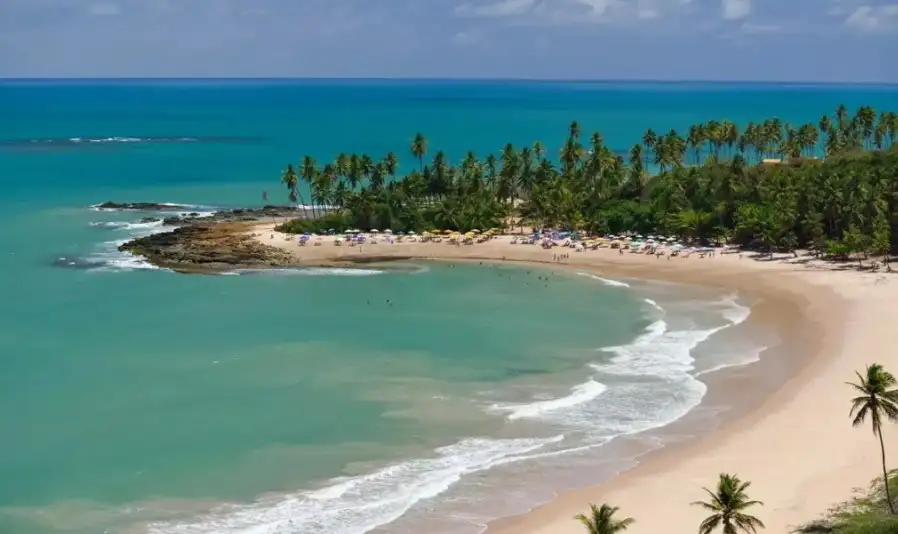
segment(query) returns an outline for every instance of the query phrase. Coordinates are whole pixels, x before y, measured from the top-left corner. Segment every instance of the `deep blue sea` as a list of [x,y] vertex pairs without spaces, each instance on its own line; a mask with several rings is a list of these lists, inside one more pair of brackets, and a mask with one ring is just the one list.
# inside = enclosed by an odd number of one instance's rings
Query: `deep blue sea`
[[586,134],[599,129],[612,149],[626,151],[650,127],[661,132],[713,119],[744,123],[776,116],[788,123],[816,122],[840,104],[898,110],[898,86],[468,81],[298,81],[292,80],[0,81],[0,532],[17,534],[125,532],[351,534],[418,531],[473,532],[496,514],[517,512],[558,490],[544,474],[569,470],[570,483],[584,483],[617,470],[601,447],[617,436],[659,427],[688,413],[703,397],[702,371],[750,362],[759,350],[730,338],[726,352],[706,348],[749,315],[743,297],[584,276],[552,274],[545,287],[527,282],[539,274],[523,269],[418,265],[406,271],[286,271],[244,276],[187,276],[165,272],[115,250],[127,238],[160,230],[139,220],[150,214],[97,211],[90,206],[107,200],[188,203],[200,211],[251,205],[288,200],[278,178],[283,167],[309,154],[322,163],[342,152],[364,152],[376,158],[395,150],[406,169],[413,163],[407,148],[416,131],[457,161],[470,149],[483,157],[510,142],[520,146],[539,140],[555,155],[575,119]]

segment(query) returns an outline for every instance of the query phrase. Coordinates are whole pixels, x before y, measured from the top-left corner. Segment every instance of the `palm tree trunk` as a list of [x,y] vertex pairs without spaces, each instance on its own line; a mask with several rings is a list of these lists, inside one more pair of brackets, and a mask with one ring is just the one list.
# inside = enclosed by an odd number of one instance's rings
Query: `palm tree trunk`
[[895,513],[894,505],[891,496],[891,492],[889,486],[888,472],[886,466],[886,459],[883,436],[880,428],[877,432],[879,437],[881,447],[882,469],[883,469],[884,485],[888,506],[891,514],[894,515]]

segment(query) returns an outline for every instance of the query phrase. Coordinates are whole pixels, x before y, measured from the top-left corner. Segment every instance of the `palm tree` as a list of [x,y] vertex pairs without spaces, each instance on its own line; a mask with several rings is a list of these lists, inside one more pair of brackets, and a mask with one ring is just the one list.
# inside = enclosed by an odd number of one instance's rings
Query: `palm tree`
[[649,152],[655,149],[658,139],[657,134],[649,127],[644,134],[642,140],[644,145],[646,149],[645,153],[646,157],[646,167],[649,163]]
[[419,162],[419,170],[423,172],[423,159],[426,155],[428,150],[428,143],[425,137],[419,132],[414,137],[410,145],[410,152]]
[[288,193],[290,201],[295,203],[297,200],[297,185],[298,179],[292,164],[289,164],[281,176],[281,181],[288,189]]
[[[314,158],[310,156],[304,156],[302,161],[301,176],[306,183],[310,190],[311,195],[313,183],[318,173],[318,169],[317,164]],[[315,203],[313,200],[312,205],[313,216],[315,215],[316,209]]]
[[890,513],[894,515],[895,511],[890,492],[882,428],[883,417],[893,422],[898,421],[898,389],[894,389],[896,382],[895,377],[880,365],[873,363],[866,368],[866,377],[857,372],[858,383],[847,383],[862,395],[852,399],[852,404],[850,414],[853,418],[852,424],[856,427],[864,423],[867,417],[870,417],[872,430],[878,438],[880,443],[884,486]]
[[840,130],[844,130],[846,126],[847,116],[847,110],[846,105],[842,104],[836,109],[837,128]]
[[385,160],[387,173],[391,176],[393,182],[395,181],[396,175],[398,168],[398,158],[396,154],[391,151],[386,156]]
[[764,504],[758,501],[749,500],[746,490],[752,483],[740,481],[739,476],[720,473],[715,492],[703,487],[708,494],[709,498],[708,502],[700,501],[691,503],[712,513],[699,526],[699,534],[709,534],[721,526],[723,534],[735,534],[740,531],[748,533],[755,533],[758,528],[764,528],[763,523],[755,517],[744,512],[751,506]]
[[590,513],[588,516],[584,514],[579,514],[573,518],[584,524],[589,534],[615,534],[624,531],[636,521],[632,518],[625,518],[617,521],[613,516],[620,509],[603,503],[600,507],[590,503]]

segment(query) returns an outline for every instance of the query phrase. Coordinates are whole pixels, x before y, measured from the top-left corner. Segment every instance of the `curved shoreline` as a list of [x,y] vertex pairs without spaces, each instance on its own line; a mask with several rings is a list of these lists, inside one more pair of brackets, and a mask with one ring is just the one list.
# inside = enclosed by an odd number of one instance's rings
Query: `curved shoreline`
[[[301,247],[274,234],[270,224],[253,227],[257,239],[292,253],[303,266],[338,267],[373,261],[412,260],[519,262],[547,268],[572,269],[610,277],[618,276],[731,289],[763,299],[753,307],[751,321],[775,327],[783,342],[762,352],[760,362],[703,376],[710,389],[701,404],[733,404],[723,423],[710,433],[641,456],[637,466],[595,486],[566,492],[524,514],[489,522],[487,534],[580,534],[582,527],[570,519],[593,502],[610,502],[638,522],[628,530],[637,534],[671,530],[671,524],[682,525],[674,531],[693,531],[703,516],[687,503],[702,498],[702,486],[712,484],[719,472],[733,472],[753,482],[753,496],[766,502],[759,515],[770,531],[782,531],[819,517],[832,506],[850,497],[854,488],[865,487],[878,474],[877,454],[868,432],[855,431],[846,417],[848,392],[841,389],[854,372],[875,359],[889,367],[898,366],[898,357],[888,357],[874,349],[898,340],[887,321],[898,291],[888,275],[850,271],[838,272],[821,263],[794,264],[788,261],[756,261],[733,254],[714,257],[661,259],[603,249],[570,254],[567,263],[553,262],[553,251],[499,241],[460,247],[442,244],[365,245],[364,250],[328,245]],[[664,428],[666,432],[683,431],[690,423],[688,416]]]
[[[701,377],[710,386],[701,406],[723,404],[733,406],[719,427],[703,436],[669,445],[640,457],[637,466],[595,486],[566,492],[524,514],[489,522],[487,533],[579,534],[581,527],[570,519],[593,502],[610,502],[638,521],[630,530],[638,534],[670,529],[671,524],[683,525],[681,531],[693,531],[702,514],[687,504],[702,497],[701,487],[712,483],[719,472],[733,472],[753,482],[753,495],[767,504],[758,514],[771,530],[783,530],[821,516],[830,506],[849,498],[853,488],[864,487],[878,474],[877,455],[867,432],[854,431],[846,417],[848,392],[840,394],[843,383],[874,359],[890,367],[898,366],[898,357],[885,357],[874,349],[894,342],[887,318],[898,292],[886,274],[836,271],[822,262],[791,263],[791,256],[780,261],[755,261],[735,255],[664,259],[603,249],[570,254],[566,262],[553,261],[553,251],[525,245],[510,245],[505,238],[471,246],[411,243],[367,245],[363,247],[335,246],[330,242],[300,248],[294,238],[273,232],[274,223],[255,222],[228,226],[226,234],[258,245],[265,255],[279,259],[262,267],[346,267],[406,260],[430,260],[460,262],[514,262],[546,268],[585,271],[605,277],[618,276],[730,289],[761,298],[748,321],[775,327],[783,342],[762,352],[760,361],[749,366],[726,369]],[[221,264],[214,268],[178,269],[184,272],[216,272],[248,266]],[[689,415],[663,429],[672,433],[689,430]],[[842,351],[843,343],[853,350]]]

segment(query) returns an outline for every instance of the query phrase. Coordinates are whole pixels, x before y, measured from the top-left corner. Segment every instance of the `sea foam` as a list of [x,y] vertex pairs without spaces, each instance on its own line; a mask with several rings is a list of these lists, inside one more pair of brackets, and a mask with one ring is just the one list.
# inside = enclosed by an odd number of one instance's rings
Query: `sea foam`
[[190,522],[163,522],[151,524],[148,531],[154,534],[253,534],[274,533],[331,534],[363,534],[377,527],[394,521],[419,502],[434,498],[447,490],[463,476],[498,466],[531,458],[532,454],[563,439],[562,434],[548,438],[530,439],[467,439],[435,451],[435,457],[411,460],[391,465],[368,474],[339,480],[317,490],[260,500],[250,505],[230,505],[221,507]]
[[556,411],[567,409],[589,402],[597,398],[608,388],[604,385],[591,379],[573,387],[570,394],[564,397],[524,404],[493,405],[492,409],[498,411],[509,412],[506,419],[511,420],[544,416]]
[[627,283],[601,277],[588,273],[581,272],[577,275],[588,277],[601,282],[606,286],[626,288],[631,287]]

